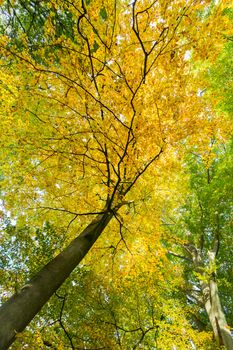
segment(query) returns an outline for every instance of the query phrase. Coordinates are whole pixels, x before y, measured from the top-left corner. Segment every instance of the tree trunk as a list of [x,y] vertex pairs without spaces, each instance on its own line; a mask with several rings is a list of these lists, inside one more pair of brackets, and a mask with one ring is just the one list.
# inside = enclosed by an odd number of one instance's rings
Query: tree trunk
[[[210,322],[214,333],[215,338],[220,345],[224,345],[227,350],[233,350],[233,339],[222,308],[219,296],[217,283],[216,276],[216,268],[213,267],[216,265],[216,257],[218,250],[219,244],[218,239],[214,239],[213,246],[212,250],[208,251],[208,255],[209,267],[212,267],[213,271],[211,276],[206,275],[204,271],[203,275],[203,259],[200,253],[200,249],[198,249],[192,245],[188,245],[184,246],[186,252],[188,252],[194,265],[194,270],[205,278],[199,280],[200,284],[205,308]],[[208,281],[204,283],[204,279],[207,279]]]
[[205,307],[207,313],[213,330],[215,339],[218,341],[219,345],[224,345],[227,350],[233,350],[233,339],[229,327],[228,327],[224,313],[222,309],[218,292],[217,281],[212,277],[208,283],[201,283],[202,292],[204,297]]
[[12,296],[0,309],[0,350],[6,350],[13,342],[17,333],[22,332],[42,307],[67,278],[73,270],[84,257],[90,249],[114,215],[113,211],[100,214],[91,222],[77,238],[72,241],[68,247],[38,272],[26,285],[21,288],[19,292]]

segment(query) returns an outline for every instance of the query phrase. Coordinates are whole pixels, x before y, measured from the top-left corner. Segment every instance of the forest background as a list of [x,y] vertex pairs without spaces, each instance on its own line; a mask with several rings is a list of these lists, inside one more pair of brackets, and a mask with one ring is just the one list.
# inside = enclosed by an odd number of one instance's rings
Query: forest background
[[0,349],[93,349],[211,350],[224,348],[232,350],[233,303],[232,258],[233,250],[232,227],[232,128],[231,124],[233,95],[232,28],[233,7],[230,1],[147,1],[106,0],[42,1],[1,0],[0,33],[1,150],[0,155],[1,172],[0,293]]

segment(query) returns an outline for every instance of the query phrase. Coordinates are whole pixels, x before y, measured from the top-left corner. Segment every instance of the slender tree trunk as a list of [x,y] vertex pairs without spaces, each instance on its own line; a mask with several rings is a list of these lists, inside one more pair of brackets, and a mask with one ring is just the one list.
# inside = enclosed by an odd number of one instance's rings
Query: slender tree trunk
[[[227,350],[233,350],[233,339],[224,314],[221,304],[219,296],[216,275],[216,270],[214,267],[216,264],[216,257],[218,250],[219,241],[216,238],[213,243],[213,249],[208,252],[208,259],[209,267],[212,267],[213,271],[212,276],[207,276],[203,269],[203,259],[200,253],[200,250],[193,246],[186,246],[185,251],[189,253],[192,261],[194,265],[194,270],[203,276],[204,278],[200,280],[200,283],[205,309],[212,327],[215,338],[220,345],[224,345]],[[206,278],[209,282],[203,282]]]
[[227,350],[233,350],[233,339],[231,333],[227,324],[226,320],[220,301],[217,284],[216,280],[214,278],[210,278],[209,283],[201,283],[202,292],[204,297],[205,307],[210,322],[213,329],[215,339],[218,341],[219,345],[224,345]]
[[98,215],[84,230],[77,238],[72,241],[68,247],[38,272],[36,276],[33,278],[5,303],[0,309],[0,350],[6,350],[13,342],[17,333],[22,332],[42,307],[67,278],[73,270],[85,256],[109,222],[113,216],[113,212],[105,212],[105,213]]

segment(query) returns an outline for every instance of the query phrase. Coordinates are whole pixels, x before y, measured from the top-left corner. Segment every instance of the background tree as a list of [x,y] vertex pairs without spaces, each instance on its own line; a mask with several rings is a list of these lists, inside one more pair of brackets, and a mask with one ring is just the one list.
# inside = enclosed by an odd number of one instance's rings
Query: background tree
[[[230,118],[232,113],[231,109],[232,89],[232,53],[231,36],[228,36],[226,46],[215,64],[208,69],[206,88],[200,91],[200,98],[212,96],[214,103],[217,108],[219,116],[223,117],[223,112],[228,112],[225,116],[225,125],[229,129],[224,131],[224,136],[218,134],[217,129],[213,129],[209,134],[209,150],[197,147],[193,148],[191,157],[185,161],[190,173],[190,193],[185,195],[185,203],[183,207],[176,207],[170,217],[174,217],[168,226],[173,236],[171,236],[172,244],[177,249],[169,251],[169,255],[173,262],[181,261],[184,268],[184,274],[186,281],[186,287],[181,288],[187,299],[188,304],[195,310],[191,315],[192,322],[198,329],[205,329],[209,321],[212,327],[215,338],[220,345],[224,344],[227,349],[233,349],[233,340],[231,331],[232,319],[232,289],[231,271],[232,267],[231,221],[232,209],[232,182],[231,178],[232,166],[232,141],[225,145],[224,137],[229,138],[232,129]],[[229,8],[223,11],[232,19],[232,13]],[[178,221],[174,218],[179,217]]]
[[[232,287],[231,272],[232,266],[231,222],[232,206],[231,208],[232,199],[229,195],[232,191],[232,183],[231,179],[232,165],[232,143],[227,150],[223,146],[219,147],[217,151],[212,151],[203,158],[199,155],[195,153],[190,162],[191,181],[190,186],[191,191],[187,198],[186,203],[179,211],[180,218],[177,223],[171,226],[171,237],[173,244],[178,250],[175,251],[171,250],[170,255],[182,260],[184,265],[184,272],[187,283],[184,289],[189,302],[199,307],[199,322],[201,325],[203,319],[202,314],[204,307],[214,332],[214,337],[220,344],[225,345],[227,349],[233,349],[233,339],[225,317],[227,317],[232,324],[232,297],[231,299]],[[178,236],[178,245],[174,242]],[[223,298],[223,308],[220,301]]]
[[[23,334],[19,334],[12,348],[13,349],[32,347],[36,349],[51,348],[57,349],[62,348],[81,349],[79,348],[129,349],[142,347],[152,349],[172,349],[175,345],[182,349],[192,349],[194,345],[199,349],[213,348],[210,332],[194,330],[187,317],[188,311],[184,300],[177,298],[178,291],[183,282],[180,268],[170,263],[166,256],[166,251],[159,243],[159,233],[156,228],[157,233],[153,232],[147,232],[142,239],[130,242],[130,237],[127,235],[128,249],[120,242],[117,250],[99,245],[90,259],[85,259],[85,263],[73,272],[70,277],[37,316]],[[35,264],[38,269],[52,257],[43,257],[44,245],[47,245],[48,233],[53,237],[52,228],[46,226],[38,235],[28,242],[27,250],[22,246],[22,255],[19,249],[16,255],[9,246],[7,238],[3,248],[8,257],[8,262],[4,262],[5,270],[1,273],[7,277],[11,276],[11,283],[8,282],[9,292],[14,285],[18,286],[22,282],[17,280],[16,276],[21,274],[21,257],[26,253],[27,261],[23,260],[25,274],[30,275],[35,273]],[[22,235],[25,234],[25,243],[30,229],[11,232],[11,237],[16,237],[14,242],[17,247],[22,241]],[[148,231],[148,227],[145,222],[139,229]],[[12,266],[19,266],[19,271],[12,271]],[[38,260],[35,261],[34,255],[38,256]],[[102,262],[94,264],[94,260]],[[58,239],[55,234],[54,239]]]

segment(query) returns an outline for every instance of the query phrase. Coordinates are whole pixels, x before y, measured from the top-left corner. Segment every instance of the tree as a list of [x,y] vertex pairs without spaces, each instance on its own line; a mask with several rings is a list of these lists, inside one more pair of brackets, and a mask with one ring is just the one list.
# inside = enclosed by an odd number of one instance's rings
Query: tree
[[[210,135],[209,150],[201,150],[196,147],[192,150],[192,157],[188,160],[190,175],[190,193],[186,195],[185,205],[175,212],[181,217],[176,224],[172,223],[170,227],[171,232],[178,232],[179,244],[175,244],[178,250],[169,252],[170,256],[183,262],[185,277],[187,284],[183,291],[186,295],[188,302],[199,308],[199,318],[195,315],[193,322],[201,329],[206,326],[203,317],[203,308],[206,313],[213,330],[215,338],[220,345],[224,345],[228,349],[233,349],[233,340],[229,324],[232,324],[232,301],[231,294],[232,282],[231,278],[232,260],[230,256],[232,252],[230,222],[232,197],[228,194],[232,193],[232,182],[230,176],[232,164],[232,141],[225,144],[221,135],[217,133],[215,128]],[[206,88],[200,94],[201,99],[203,92],[214,97],[214,103],[217,107],[219,115],[223,115],[223,111],[228,113],[225,124],[229,129],[223,132],[228,138],[231,133],[229,115],[231,118],[232,81],[231,36],[227,36],[227,43],[215,64],[208,69]],[[232,19],[230,8],[223,11]],[[174,235],[172,241],[174,245]]]
[[[231,233],[231,226],[230,219],[232,210],[231,205],[232,199],[229,193],[232,193],[232,182],[230,178],[232,170],[232,142],[227,151],[222,145],[216,152],[212,150],[203,157],[195,153],[192,157],[190,165],[191,179],[191,190],[185,204],[180,210],[180,218],[175,226],[170,230],[174,234],[172,240],[175,241],[174,231],[179,232],[180,239],[182,239],[177,247],[179,251],[170,251],[171,255],[183,260],[187,283],[184,289],[189,301],[205,309],[216,339],[220,345],[225,345],[226,349],[233,349],[233,340],[230,329],[226,320],[226,314],[232,323],[232,317],[231,312],[232,308],[231,291],[231,281],[230,272],[232,265],[230,255],[232,254]],[[230,296],[224,300],[225,306],[225,310],[221,305],[221,286],[218,292],[219,284],[228,282],[229,284],[229,290],[225,292]]]
[[[198,84],[190,70],[190,62],[185,58],[195,46],[201,57],[219,49],[215,45],[222,37],[222,31],[227,31],[227,25],[221,18],[222,6],[209,6],[206,2],[199,3],[176,1],[169,5],[167,1],[143,2],[135,1],[129,6],[127,2],[97,1],[63,1],[33,1],[26,5],[17,0],[12,7],[9,1],[3,2],[1,49],[1,66],[3,70],[1,88],[4,98],[1,111],[4,117],[1,121],[3,151],[1,155],[5,206],[15,216],[18,223],[36,224],[48,221],[57,227],[66,228],[70,244],[7,302],[2,306],[0,314],[0,348],[5,349],[13,342],[17,333],[22,331],[34,316],[69,275],[86,254],[112,219],[121,227],[118,211],[124,206],[128,206],[138,198],[135,188],[145,175],[153,174],[156,164],[163,171],[161,159],[162,154],[168,154],[178,141],[194,135],[209,124],[202,113],[205,107],[197,95]],[[197,35],[197,29],[207,33],[202,40]],[[95,219],[89,224],[86,216],[94,215]],[[34,23],[43,24],[38,33]],[[82,225],[88,225],[75,239]],[[206,9],[210,12],[206,21]],[[66,30],[62,31],[64,22]]]
[[[146,221],[142,224],[137,223],[144,235],[134,240],[127,234],[127,249],[123,242],[118,242],[111,237],[111,244],[118,244],[118,249],[103,247],[105,239],[98,243],[94,253],[78,268],[55,294],[49,304],[33,321],[27,331],[17,337],[12,349],[17,349],[27,347],[36,349],[47,348],[98,348],[131,349],[140,347],[152,349],[158,348],[163,349],[173,348],[174,344],[181,349],[192,349],[194,345],[199,349],[213,349],[210,332],[195,330],[187,317],[185,300],[176,299],[177,289],[184,283],[179,268],[174,269],[174,265],[170,263],[166,256],[166,251],[159,243],[160,232],[157,217],[154,221],[156,226],[156,233],[149,228]],[[6,279],[8,279],[8,288],[17,288],[23,282],[16,279],[15,276],[28,275],[33,275],[37,269],[53,256],[52,252],[48,251],[48,256],[44,257],[44,251],[50,239],[50,246],[56,247],[59,238],[51,227],[47,225],[35,235],[29,234],[29,228],[22,229],[18,233],[16,228],[8,227],[10,237],[15,237],[14,243],[18,250],[12,249],[7,236],[3,245],[8,262],[4,261]],[[19,248],[24,240],[26,247]],[[33,237],[28,241],[27,236]]]

